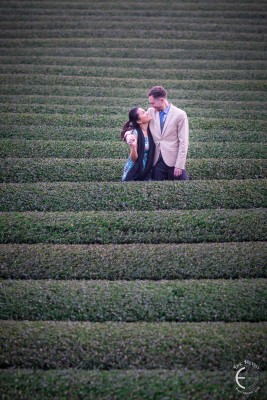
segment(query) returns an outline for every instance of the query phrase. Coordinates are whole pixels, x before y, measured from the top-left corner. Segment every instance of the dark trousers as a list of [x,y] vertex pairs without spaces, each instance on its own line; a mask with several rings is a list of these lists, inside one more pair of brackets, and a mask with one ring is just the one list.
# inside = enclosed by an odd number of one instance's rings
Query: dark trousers
[[171,167],[167,166],[163,159],[161,155],[160,156],[152,171],[152,180],[160,181],[163,180],[189,180],[186,170],[182,170],[182,174],[178,177],[174,177],[174,167]]

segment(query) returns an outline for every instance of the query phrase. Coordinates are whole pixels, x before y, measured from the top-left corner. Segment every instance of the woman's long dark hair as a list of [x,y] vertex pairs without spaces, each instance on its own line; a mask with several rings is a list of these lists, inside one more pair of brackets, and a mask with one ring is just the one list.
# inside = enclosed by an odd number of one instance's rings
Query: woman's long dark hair
[[139,107],[133,107],[129,112],[129,119],[124,125],[121,132],[121,137],[124,141],[125,140],[124,136],[126,132],[137,128],[140,127],[137,121],[138,121],[139,117],[138,112]]
[[124,125],[121,134],[122,139],[125,140],[124,136],[126,131],[135,129],[138,135],[137,138],[137,149],[138,157],[137,159],[125,178],[125,181],[138,180],[146,180],[151,171],[153,165],[153,161],[155,148],[155,144],[150,131],[149,126],[148,127],[149,153],[148,151],[147,163],[143,171],[143,162],[145,147],[145,140],[144,135],[140,126],[138,122],[139,117],[138,112],[139,107],[135,107],[129,111],[129,119]]

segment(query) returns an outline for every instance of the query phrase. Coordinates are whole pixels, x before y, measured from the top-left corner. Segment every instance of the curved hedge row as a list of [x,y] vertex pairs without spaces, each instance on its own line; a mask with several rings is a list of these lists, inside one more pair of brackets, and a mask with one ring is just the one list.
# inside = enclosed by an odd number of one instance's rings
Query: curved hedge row
[[[99,106],[93,106],[91,107],[89,103],[86,105],[57,105],[29,104],[15,104],[17,103],[11,105],[5,104],[0,105],[0,112],[7,114],[11,113],[18,114],[25,114],[29,113],[34,114],[57,115],[58,117],[66,115],[70,116],[74,115],[77,117],[83,117],[89,114],[99,116]],[[194,118],[207,118],[205,119],[220,118],[226,112],[225,108],[217,108],[207,104],[204,108],[199,107],[197,108],[188,106],[184,107],[188,115],[194,115]],[[145,99],[137,101],[133,99],[128,106],[119,107],[115,106],[101,107],[101,115],[104,120],[108,117],[112,116],[112,121],[116,115],[120,122],[122,116],[127,120],[129,111],[132,107],[141,103],[145,103]],[[235,119],[239,120],[253,118],[257,121],[264,120],[266,119],[266,111],[258,108],[257,110],[253,109],[252,110],[236,109],[232,106],[231,110],[227,111],[227,119]],[[178,105],[182,108],[182,106],[178,101]],[[148,106],[145,104],[145,108]]]
[[[104,142],[109,141],[118,141],[120,130],[116,128],[112,130],[105,128],[96,128],[55,126],[51,127],[46,125],[18,125],[13,124],[9,125],[0,125],[2,139],[29,140],[43,140],[50,141],[50,139],[63,141],[70,140],[81,140],[92,141],[92,140]],[[196,127],[192,130],[190,130],[190,144],[198,141],[200,142],[211,141],[219,143],[223,142],[230,145],[230,143],[266,143],[266,131],[262,129],[255,130],[238,129],[233,131],[222,128],[220,129],[218,127],[212,129],[212,133],[207,129],[198,128]],[[50,101],[54,99],[50,97]]]
[[114,182],[82,182],[30,183],[16,184],[12,183],[0,184],[1,201],[0,211],[117,211],[171,209],[212,209],[216,208],[233,209],[266,207],[267,179],[259,180],[215,180],[180,182],[133,182],[126,184]]
[[0,243],[51,243],[74,244],[88,244],[98,243],[102,244],[151,243],[186,243],[219,242],[263,241],[267,239],[266,218],[266,209],[229,210],[165,211],[160,210],[156,211],[102,212],[90,212],[42,213],[38,212],[26,213],[3,213],[0,217]]
[[[5,73],[0,75],[0,84],[11,85],[11,84],[36,85],[56,85],[79,86],[83,85],[87,87],[88,92],[90,92],[90,87],[106,87],[106,88],[119,86],[130,89],[135,88],[142,88],[146,95],[148,90],[154,85],[155,81],[151,79],[142,79],[105,77],[86,77],[53,75],[39,74],[32,75],[18,74],[14,75]],[[194,79],[179,80],[171,79],[163,79],[161,84],[167,87],[171,86],[173,89],[190,90],[209,90],[218,91],[222,90],[233,91],[245,91],[249,90],[254,91],[264,91],[267,87],[267,83],[261,79],[255,80],[243,80],[237,81],[229,79],[222,80],[210,79],[202,80]]]
[[[118,38],[114,37],[110,38],[97,37],[75,38],[31,38],[26,38],[20,37],[15,39],[11,38],[0,38],[0,47],[7,48],[17,47],[16,45],[23,47],[50,47],[71,48],[85,48],[110,49],[123,49],[142,48],[139,44],[143,44],[143,49],[150,49],[167,50],[165,49],[180,50],[201,50],[204,48],[208,50],[217,50],[218,48],[222,51],[231,51],[235,50],[242,51],[255,51],[256,47],[258,52],[265,51],[265,43],[260,41],[212,40],[204,40],[192,39],[190,40],[173,38],[153,38],[146,38],[145,42],[140,42],[140,38]],[[168,36],[168,32],[165,34]]]
[[[115,10],[121,12],[117,14],[125,14],[127,10],[134,11],[147,11],[151,10],[151,2],[145,3],[141,3],[137,10],[134,2],[129,1],[122,6],[114,1],[106,3],[95,1],[91,1],[90,5],[86,0],[80,0],[76,3],[72,3],[68,1],[64,1],[60,0],[56,3],[50,0],[41,1],[35,0],[34,3],[34,7],[32,7],[32,3],[27,1],[22,10],[32,10],[32,14],[36,14],[39,9],[41,15],[46,15],[46,12],[56,14],[62,10],[62,5],[69,8],[67,10],[74,12],[74,15],[78,15],[82,14],[88,15],[87,12],[98,10],[98,12],[105,10]],[[200,16],[204,15],[205,16],[207,12],[213,11],[217,12],[226,10],[224,4],[214,4],[211,2],[206,0],[205,3],[206,7],[205,10],[199,9],[200,8],[193,2],[178,4],[174,3],[172,9],[174,16],[178,11],[181,12],[190,11]],[[254,8],[251,4],[241,4],[237,11],[236,5],[226,1],[223,3],[228,3],[226,15],[240,15],[238,14],[244,15],[258,13],[262,10],[262,4],[256,4]],[[13,0],[12,2],[4,1],[4,9],[16,12],[19,5],[20,5],[20,1]],[[154,6],[158,9],[162,9],[162,3],[157,0],[153,2]]]
[[[1,23],[3,30],[8,28],[17,29],[38,29],[62,29],[66,30],[73,29],[73,31],[87,29],[97,29],[109,30],[116,38],[116,33],[118,29],[127,29],[130,33],[138,29],[148,31],[153,30],[156,22],[158,29],[172,30],[177,29],[177,21],[165,15],[150,16],[151,25],[148,27],[146,20],[132,14],[132,20],[138,23],[138,27],[134,24],[129,24],[123,15],[118,14],[109,19],[105,20],[105,25],[103,25],[103,17],[96,14],[90,21],[90,26],[88,26],[88,21],[81,17],[77,22],[77,16],[71,15],[65,15],[64,20],[59,19],[55,16],[51,15],[49,19],[41,13],[33,15],[27,14],[20,15],[13,13],[6,14]],[[224,37],[228,34],[232,36],[233,32],[237,33],[235,39],[247,38],[250,40],[250,33],[265,33],[265,23],[260,19],[254,22],[254,18],[235,17],[235,19],[226,16],[220,20],[220,31],[216,24],[212,23],[211,18],[206,16],[204,20],[194,15],[194,19],[185,17],[179,20],[179,31],[185,35],[196,32],[203,33],[207,33],[212,32],[220,38]],[[208,7],[208,2],[205,0],[205,6]],[[237,5],[242,7],[241,2]],[[227,7],[231,5],[229,1]],[[253,4],[253,6],[257,7],[257,4]],[[237,25],[236,18],[239,20]],[[228,3],[224,0],[224,4]]]
[[[79,97],[81,96],[88,97],[88,101],[93,98],[100,99],[105,98],[114,99],[114,97],[119,98],[130,98],[129,106],[138,104],[146,99],[147,94],[146,85],[142,88],[131,88],[130,94],[128,89],[120,86],[118,80],[117,84],[109,87],[101,87],[101,92],[98,86],[93,86],[89,89],[87,86],[55,85],[50,85],[46,86],[38,84],[34,85],[16,84],[1,84],[1,92],[2,96],[52,96]],[[176,100],[178,105],[181,100],[191,98],[201,101],[243,101],[245,96],[247,102],[260,101],[265,101],[265,90],[252,91],[248,90],[240,91],[235,91],[223,90],[217,91],[212,89],[199,91],[194,89],[190,90],[184,90],[180,89],[172,89],[168,90],[169,97]]]
[[[148,68],[144,69],[131,67],[132,68],[96,66],[96,67],[88,65],[83,67],[69,66],[33,65],[22,65],[18,64],[4,65],[0,65],[0,74],[21,75],[19,74],[41,75],[54,76],[56,75],[72,77],[103,77],[107,76],[110,78],[134,78],[138,75],[140,79],[150,79],[156,69]],[[189,69],[173,68],[167,69],[161,68],[161,73],[168,77],[168,79],[187,80],[191,79],[194,80],[248,80],[253,79],[258,80],[262,80],[266,79],[266,71],[260,69],[254,70],[240,70],[222,69],[218,70],[206,69],[201,70]],[[34,34],[32,30],[24,31],[31,35]],[[21,30],[20,34],[24,34]]]
[[169,244],[151,245],[147,244],[103,245],[49,245],[39,244],[35,245],[17,244],[0,245],[0,277],[4,279],[90,279],[115,280],[129,280],[144,279],[156,280],[165,279],[169,280],[182,279],[227,279],[250,278],[267,278],[266,264],[267,248],[265,242],[243,242],[239,243]]
[[[50,159],[23,159],[9,158],[0,160],[1,173],[0,182],[11,182],[15,183],[24,182],[32,182],[45,181],[49,182],[60,181],[73,181],[77,182],[86,181],[121,181],[124,163],[127,159],[58,159],[54,158]],[[265,178],[267,175],[267,161],[254,159],[189,159],[187,162],[187,171],[191,180],[212,179],[254,179]]]
[[[237,398],[234,365],[246,359],[253,360],[259,367],[259,390],[255,396],[260,399],[266,391],[266,321],[266,276],[266,179],[266,155],[263,143],[266,143],[266,84],[265,5],[261,2],[206,1],[200,8],[199,0],[172,2],[126,2],[51,0],[3,0],[0,4],[1,33],[0,86],[1,137],[17,141],[2,141],[2,182],[2,211],[0,218],[0,272],[1,288],[0,317],[14,320],[2,320],[0,325],[0,397],[11,398],[104,399],[118,398],[145,399],[167,398],[186,400]],[[121,184],[120,179],[129,149],[120,142],[120,131],[130,108],[135,105],[148,106],[147,91],[155,82],[155,72],[165,78],[159,82],[168,89],[168,99],[186,111],[190,119],[189,182],[156,182]],[[163,30],[164,38],[156,35]]]
[[[241,33],[247,33],[257,31],[250,28],[264,25],[264,21],[258,17],[259,11],[263,11],[264,3],[250,4],[237,3],[239,10],[233,9],[233,4],[229,0],[225,0],[222,4],[212,4],[216,10],[211,7],[211,2],[207,0],[205,2],[206,12],[200,10],[198,4],[193,2],[187,3],[181,3],[181,11],[190,10],[199,11],[191,15],[191,18],[184,15],[179,21],[179,27],[184,31],[191,27],[195,30],[205,31],[205,24],[211,25],[212,16],[214,22],[214,17],[211,11],[216,11],[216,16],[220,17],[220,31],[217,26],[211,26],[208,30],[212,29],[221,32],[227,31],[228,24],[232,29],[236,26],[236,32]],[[90,26],[95,27],[102,23],[103,27],[103,19],[105,15],[100,7],[92,13],[85,9],[81,15],[82,10],[78,8],[75,12],[66,13],[64,20],[58,20],[56,15],[52,16],[51,7],[47,8],[51,10],[41,10],[30,13],[24,12],[25,13],[17,12],[17,7],[13,5],[13,9],[6,12],[4,20],[7,23],[14,22],[15,25],[18,21],[32,23],[46,23],[49,29],[56,26],[68,28],[70,23],[74,24],[77,28],[77,23],[81,23],[81,26],[86,26],[87,19],[79,18],[86,16],[90,21]],[[157,20],[161,26],[167,19],[172,28],[177,26],[176,13],[174,19],[171,12],[166,12],[156,15],[150,15],[150,19],[154,24]],[[128,11],[124,8],[124,13],[118,12],[114,13],[111,18],[106,21],[109,29],[118,27],[118,22],[123,24],[124,27],[128,27],[126,18],[124,14]],[[148,29],[146,20],[131,12],[134,21],[140,20],[140,27]],[[147,2],[142,4],[144,8],[150,9],[151,3]],[[152,2],[155,7],[163,6],[161,2]],[[225,11],[226,3],[228,11],[223,15],[217,11]],[[11,4],[7,0],[5,10]],[[46,18],[49,11],[51,19]],[[237,28],[236,19],[238,19],[239,25]],[[60,4],[65,5],[61,0]],[[117,5],[117,3],[113,2],[112,3]],[[250,11],[250,14],[245,13]]]
[[[45,38],[47,37],[37,38],[33,37],[29,38],[25,38],[21,37],[17,38],[17,42],[11,38],[1,37],[0,44],[2,48],[23,47],[36,47],[40,46],[45,47],[58,47],[70,48],[74,47],[87,48],[94,47],[100,49],[113,49],[125,49],[142,48],[139,38],[126,37],[107,37],[65,38]],[[203,48],[207,50],[216,50],[218,49],[226,51],[241,50],[246,51],[250,50],[255,51],[255,46],[258,51],[265,51],[265,43],[260,41],[221,40],[193,39],[189,40],[185,39],[173,38],[168,37],[170,32],[166,31],[166,38],[159,38],[159,36],[152,38],[147,37],[145,43],[143,41],[143,46],[147,49],[169,49],[202,50]]]
[[[102,22],[88,25],[80,24],[76,23],[76,25],[70,22],[64,23],[64,29],[60,28],[60,22],[54,28],[50,28],[44,24],[32,23],[26,22],[22,24],[14,21],[10,22],[5,21],[2,28],[1,37],[8,39],[14,39],[37,38],[41,36],[44,38],[65,38],[76,39],[92,37],[99,39],[99,37],[109,39],[111,34],[111,28],[104,26]],[[199,40],[208,41],[217,41],[226,42],[230,41],[249,42],[255,42],[261,39],[264,40],[264,34],[260,35],[254,32],[247,33],[237,32],[230,24],[229,31],[215,31],[211,29],[204,32],[198,29],[190,30],[189,26],[186,31],[181,30],[180,23],[178,29],[170,24],[162,28],[165,32],[164,39],[177,40],[189,40],[194,41]],[[149,27],[139,26],[139,23],[130,29],[128,24],[127,29],[132,36],[136,39],[138,38],[142,39],[149,34],[150,39],[159,39],[158,30],[161,29],[158,25],[163,25],[157,23],[157,30],[150,25]],[[112,37],[125,39],[125,20],[124,22],[112,30]],[[226,43],[224,48],[229,48]],[[56,25],[52,23],[46,25]],[[68,24],[69,28],[66,27]]]
[[[104,128],[107,130],[111,128],[117,130],[117,138],[120,134],[121,129],[128,117],[124,115],[108,115],[102,114],[92,115],[89,113],[85,115],[74,115],[30,113],[2,113],[1,117],[3,125],[15,125],[19,124],[26,125],[42,125],[46,124],[52,127],[79,127],[80,129],[89,128]],[[210,130],[219,128],[223,130],[230,129],[228,130],[251,131],[258,130],[263,131],[267,125],[265,120],[257,119],[252,120],[248,118],[238,119],[218,117],[219,118],[192,117],[194,118],[190,118],[190,129],[205,129]]]
[[[9,56],[11,52],[9,48],[12,48],[12,56],[30,55],[33,57],[40,56],[44,56],[87,57],[117,58],[145,58],[162,60],[171,59],[178,60],[182,59],[193,60],[210,60],[249,61],[253,60],[262,61],[266,61],[266,56],[265,51],[256,49],[248,50],[221,50],[219,44],[217,49],[181,49],[169,48],[165,49],[159,48],[141,48],[138,44],[137,48],[131,48],[131,52],[128,48],[110,48],[106,47],[104,53],[102,48],[93,47],[89,48],[73,47],[57,47],[52,44],[53,39],[47,39],[46,42],[48,46],[41,46],[45,43],[36,40],[30,44],[36,44],[36,47],[26,46],[20,47],[20,39],[17,43],[13,40],[10,40],[8,44],[5,40],[6,46],[1,46],[1,54],[4,56]],[[206,22],[214,23],[214,19],[212,19]],[[70,39],[64,39],[68,41]],[[166,86],[172,86],[171,84]]]
[[[55,157],[60,158],[120,158],[129,156],[129,147],[124,142],[120,141],[119,134],[116,142],[114,141],[101,141],[103,133],[99,131],[99,141],[88,141],[66,140],[62,141],[48,140],[30,140],[26,141],[21,139],[11,140],[4,139],[0,140],[0,157],[4,158],[9,157],[16,158],[51,158]],[[263,158],[267,158],[267,146],[263,143],[217,143],[212,141],[203,143],[199,142],[190,141],[190,146],[188,152],[188,158],[248,158],[254,159]]]
[[[27,55],[27,48],[25,48],[26,53],[22,55],[14,55],[14,53],[1,56],[1,65],[13,65],[18,63],[23,65],[27,64],[34,65],[63,65],[74,66],[88,66],[89,62],[92,67],[105,67],[144,68],[160,68],[188,69],[186,70],[194,69],[200,71],[204,69],[218,70],[222,69],[241,70],[265,70],[266,66],[265,61],[257,60],[220,60],[212,59],[208,60],[190,59],[161,59],[139,58],[87,57],[57,56],[56,54],[52,56],[46,55],[35,56]],[[265,33],[265,25],[262,26],[258,25],[254,27],[250,26],[251,33],[250,38],[257,31],[256,35],[259,36],[259,33]],[[210,34],[206,29],[210,29],[211,35],[218,34],[218,31],[213,32],[214,24],[205,24],[205,35]],[[235,25],[228,25],[227,29],[238,29],[240,32],[240,27]],[[27,22],[21,22],[23,27],[27,25]],[[126,22],[127,28],[131,28],[127,20]],[[196,34],[201,35],[202,31],[196,31]],[[192,31],[182,32],[190,35]],[[4,26],[5,21],[1,21],[1,26]],[[15,54],[20,49],[16,48],[14,50]],[[142,21],[138,20],[138,31],[139,26]],[[59,25],[61,21],[52,22]],[[68,25],[65,19],[64,25]],[[38,25],[42,23],[37,21]],[[124,20],[121,25],[125,24]],[[50,22],[46,20],[46,24]],[[83,23],[80,20],[79,24]],[[229,33],[224,32],[224,35]],[[34,21],[29,24],[32,25]],[[137,28],[131,27],[135,30]],[[159,27],[157,24],[158,32]],[[115,99],[119,101],[121,99]],[[151,26],[149,30],[151,31]]]
[[[35,114],[56,115],[60,117],[66,115],[70,116],[74,115],[77,117],[83,117],[89,115],[94,116],[98,116],[100,110],[99,106],[93,106],[91,107],[89,103],[86,105],[59,105],[55,104],[51,105],[35,104],[18,104],[4,104],[0,105],[0,112],[7,114],[11,113],[18,114],[24,114],[28,113]],[[123,115],[125,120],[127,120],[129,111],[132,107],[139,103],[145,103],[144,99],[137,101],[134,98],[129,104],[129,106],[118,107],[107,106],[109,107],[101,106],[101,115],[104,120],[108,117],[112,116],[112,121],[116,115],[120,122]],[[225,107],[221,109],[207,105],[203,108],[198,107],[197,109],[194,107],[186,106],[185,110],[188,115],[194,115],[194,118],[200,117],[209,119],[212,118],[220,118],[226,112]],[[245,110],[235,109],[233,107],[227,111],[227,119],[240,119],[247,118],[245,119],[253,118],[258,121],[266,119],[266,111],[262,109],[255,110]],[[146,103],[144,107],[148,107]],[[178,103],[181,109],[181,106],[178,101]]]
[[[12,106],[15,107],[27,104],[35,107],[42,105],[46,105],[48,110],[52,108],[51,104],[51,100],[53,100],[53,105],[58,107],[59,111],[61,105],[63,110],[65,106],[71,106],[74,108],[68,108],[71,110],[79,111],[79,107],[73,107],[76,106],[82,106],[88,113],[88,107],[93,111],[98,113],[101,106],[101,113],[106,114],[119,113],[128,112],[131,105],[139,104],[135,96],[131,96],[116,98],[105,96],[98,97],[82,96],[52,96],[32,95],[28,95],[23,95],[18,96],[6,95],[0,95],[0,101],[2,109],[9,106],[8,103],[12,102]],[[189,109],[191,110],[192,114],[204,112],[209,108],[209,111],[216,110],[229,113],[232,110],[240,110],[245,111],[249,108],[250,111],[264,111],[262,105],[262,101],[249,101],[243,102],[232,100],[231,103],[231,110],[229,110],[226,102],[222,100],[210,100],[206,99],[198,100],[194,99],[190,100],[182,98],[174,98],[173,102],[181,108],[187,111]],[[142,104],[146,99],[140,96],[139,103]]]
[[154,322],[166,321],[189,322],[221,321],[228,322],[247,321],[254,322],[265,321],[267,301],[265,280],[257,279],[240,280],[218,280],[158,281],[115,281],[111,282],[103,281],[56,281],[6,280],[1,283],[0,304],[0,320],[49,320],[60,321],[64,320],[100,322],[113,321],[137,322],[141,321]]
[[225,371],[232,371],[234,365],[241,360],[252,360],[259,366],[261,371],[266,371],[266,323],[260,323],[254,324],[242,322],[238,323],[145,323],[93,323],[55,322],[1,321],[0,331],[2,350],[0,356],[0,367],[5,368],[15,367],[24,368],[58,369],[67,368],[90,369],[177,369],[181,368],[205,370]]

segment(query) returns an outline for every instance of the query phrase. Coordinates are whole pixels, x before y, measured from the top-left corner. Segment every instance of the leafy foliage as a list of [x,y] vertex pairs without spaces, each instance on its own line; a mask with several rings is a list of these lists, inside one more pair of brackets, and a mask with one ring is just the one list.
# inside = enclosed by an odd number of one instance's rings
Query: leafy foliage
[[[1,396],[6,399],[166,399],[193,400],[238,399],[241,395],[235,391],[233,365],[247,358],[260,366],[258,399],[263,399],[266,391],[266,216],[266,112],[264,107],[266,100],[265,5],[261,2],[167,1],[125,2],[91,1],[15,1],[1,1],[1,61],[0,68],[1,158],[0,275],[2,280],[0,378]],[[120,179],[129,148],[120,141],[120,131],[127,118],[128,110],[134,106],[148,107],[147,94],[150,87],[159,84],[165,86],[170,100],[189,114],[190,144],[187,168],[190,178],[188,182],[157,182],[122,184]]]

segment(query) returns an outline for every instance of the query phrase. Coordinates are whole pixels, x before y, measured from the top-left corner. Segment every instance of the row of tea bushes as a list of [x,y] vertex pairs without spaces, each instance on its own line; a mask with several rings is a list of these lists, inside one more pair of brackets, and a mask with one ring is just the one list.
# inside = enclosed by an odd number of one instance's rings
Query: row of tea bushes
[[4,279],[33,279],[40,280],[51,279],[118,280],[152,280],[215,279],[266,278],[266,268],[267,248],[265,242],[231,242],[225,243],[173,244],[142,244],[144,243],[117,245],[113,244],[105,245],[85,245],[21,244],[0,244],[0,254],[2,261],[0,268],[0,277]]
[[[64,158],[114,158],[112,159],[127,157],[129,156],[129,148],[125,143],[121,141],[118,133],[117,142],[113,141],[96,141],[61,140],[38,140],[4,139],[0,140],[0,158]],[[263,143],[240,143],[236,142],[232,143],[204,142],[197,142],[191,141],[188,153],[188,158],[196,159],[207,158],[234,158],[257,159],[266,158],[267,154],[267,146]],[[99,139],[101,139],[101,133],[99,133]]]
[[130,182],[123,185],[119,182],[58,182],[16,183],[0,183],[0,191],[2,202],[0,206],[0,211],[120,211],[129,211],[133,210],[146,211],[160,210],[212,209],[216,208],[233,209],[266,207],[267,180],[263,179],[259,181],[255,179],[247,180],[239,180],[230,179],[226,180],[200,180],[185,182]]
[[115,212],[96,212],[48,212],[2,213],[0,220],[1,236],[0,243],[29,243],[90,244],[96,243],[109,244],[145,243],[149,244],[166,243],[187,243],[222,242],[263,241],[267,239],[266,220],[266,212],[264,208],[255,208],[242,210],[209,210],[175,211],[171,210]]

